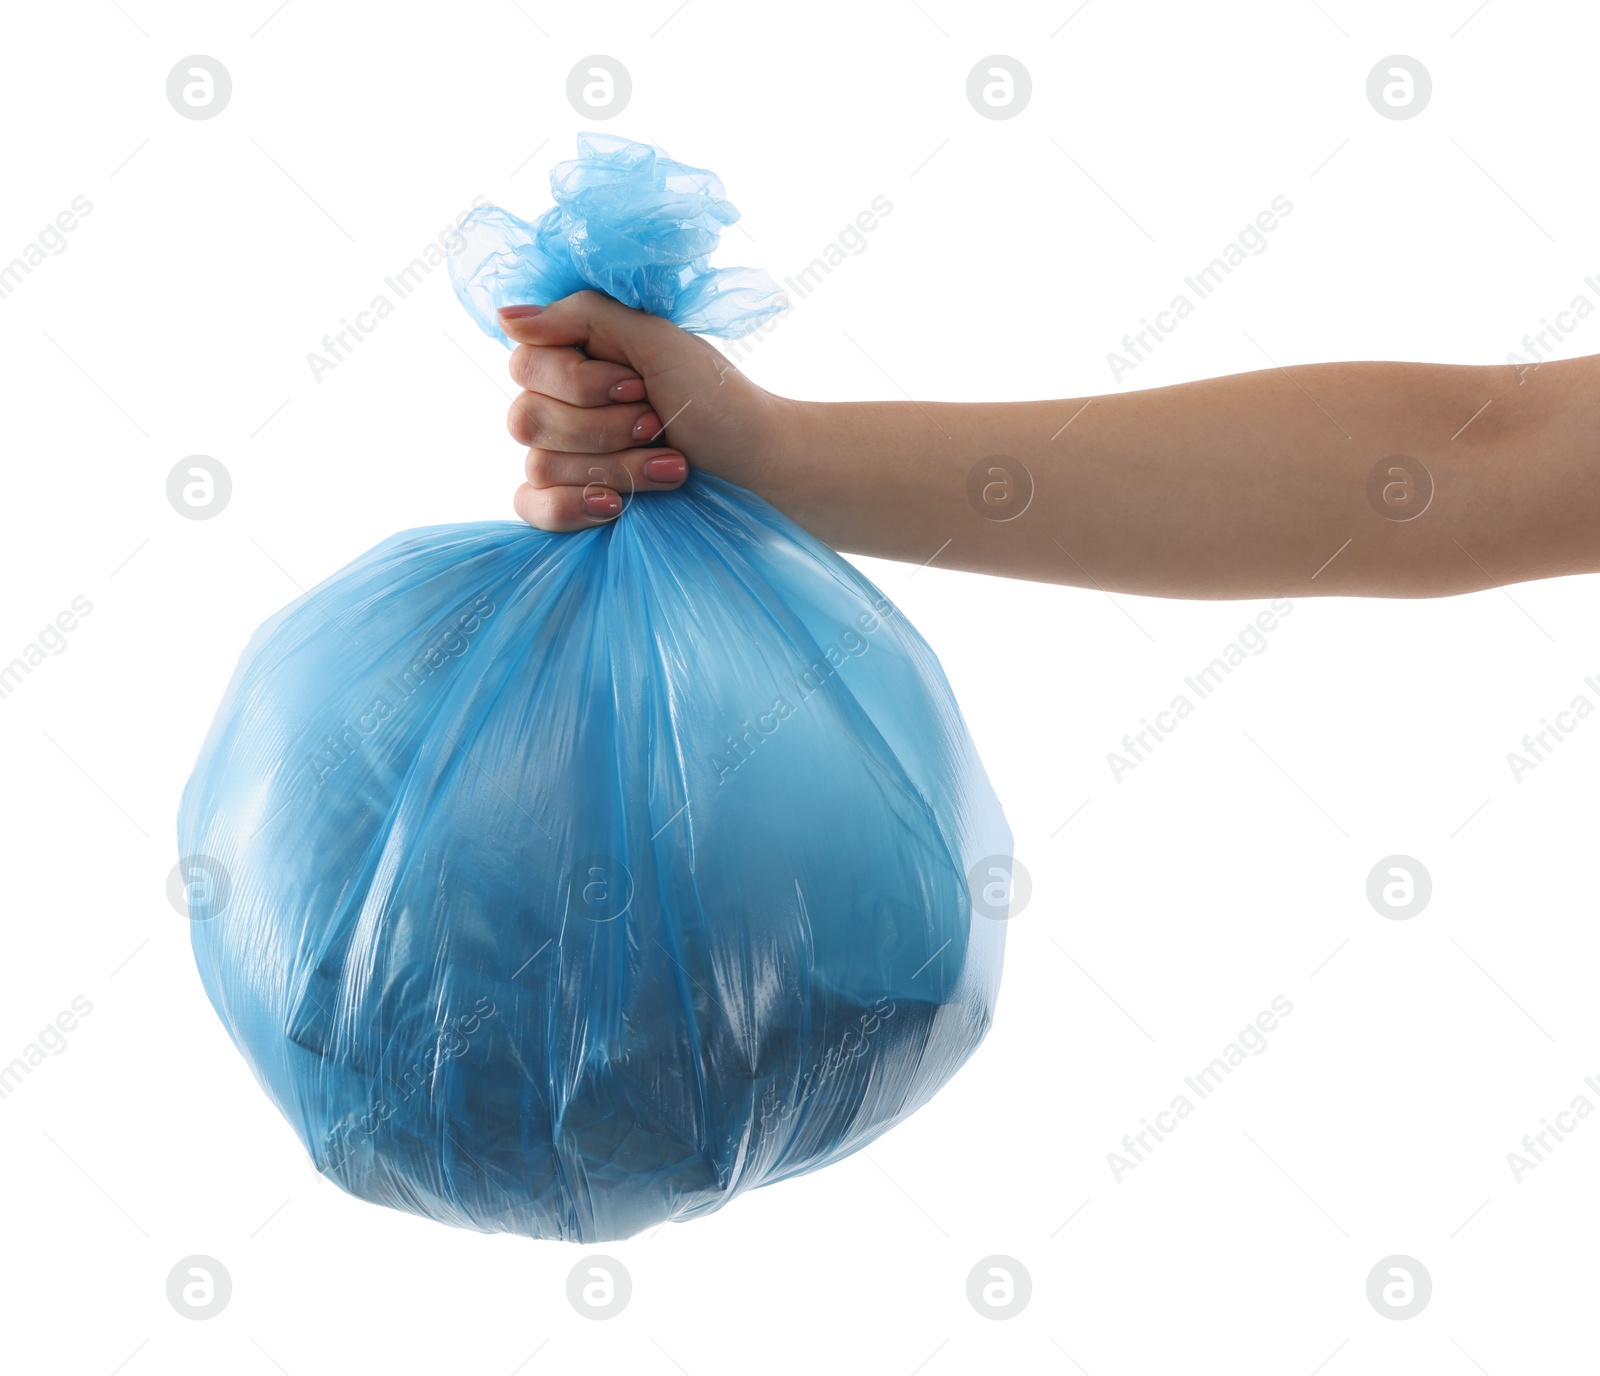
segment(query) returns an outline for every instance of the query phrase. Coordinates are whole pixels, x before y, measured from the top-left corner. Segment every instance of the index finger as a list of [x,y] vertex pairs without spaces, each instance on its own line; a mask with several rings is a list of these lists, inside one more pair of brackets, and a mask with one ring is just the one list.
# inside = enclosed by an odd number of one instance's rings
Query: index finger
[[586,357],[578,347],[551,346],[518,345],[510,357],[510,376],[521,387],[577,406],[595,407],[614,402],[636,402],[646,397],[644,383],[632,370],[623,365]]

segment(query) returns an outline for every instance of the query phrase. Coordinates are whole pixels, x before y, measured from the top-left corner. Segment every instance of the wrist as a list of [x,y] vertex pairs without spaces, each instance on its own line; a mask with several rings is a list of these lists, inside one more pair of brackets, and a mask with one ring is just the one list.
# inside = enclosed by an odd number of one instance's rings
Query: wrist
[[817,497],[817,477],[832,452],[824,432],[822,403],[802,401],[762,391],[758,404],[759,421],[752,450],[753,458],[743,484],[796,520],[798,511],[808,509]]

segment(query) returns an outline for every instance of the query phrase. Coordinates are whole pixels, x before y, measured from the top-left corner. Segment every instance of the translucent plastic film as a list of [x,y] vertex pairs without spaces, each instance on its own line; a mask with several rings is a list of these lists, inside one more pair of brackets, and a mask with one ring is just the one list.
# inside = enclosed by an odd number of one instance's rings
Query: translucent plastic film
[[724,228],[740,218],[715,174],[672,161],[650,146],[600,134],[579,135],[579,158],[556,166],[550,177],[556,205],[531,225],[497,206],[473,210],[460,226],[461,242],[451,256],[452,281],[459,299],[486,334],[506,342],[494,312],[509,304],[544,304],[584,289],[599,289],[628,306],[670,318],[686,331],[729,338],[740,338],[787,308],[787,298],[765,272],[747,268],[710,268],[708,260]]
[[[614,523],[565,536],[498,521],[414,530],[386,540],[266,623],[247,647],[181,801],[179,851],[195,874],[225,881],[192,905],[194,951],[207,993],[237,1046],[324,1174],[355,1195],[463,1227],[595,1242],[716,1209],[744,1190],[817,1168],[859,1149],[926,1101],[971,1054],[988,1028],[999,984],[1004,928],[968,876],[1011,849],[1009,832],[936,658],[894,605],[852,567],[746,490],[697,474],[678,492],[634,498]],[[758,285],[713,292],[693,281],[732,214],[710,174],[675,169],[641,145],[588,139],[585,160],[556,169],[555,188],[584,209],[585,271],[640,280],[685,252],[669,313],[732,329],[760,315]],[[465,300],[500,301],[497,273],[558,271],[534,240],[508,240],[457,280]]]

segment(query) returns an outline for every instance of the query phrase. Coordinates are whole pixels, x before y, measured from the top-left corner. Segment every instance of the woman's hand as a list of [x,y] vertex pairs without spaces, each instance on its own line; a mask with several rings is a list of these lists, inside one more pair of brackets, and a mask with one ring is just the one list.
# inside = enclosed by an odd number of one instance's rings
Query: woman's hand
[[518,344],[510,359],[510,375],[523,390],[509,409],[508,429],[527,449],[525,477],[513,500],[518,515],[532,526],[549,531],[577,531],[615,519],[631,495],[672,490],[684,482],[690,462],[745,486],[754,486],[775,457],[784,402],[749,382],[715,347],[660,317],[630,309],[600,292],[583,291],[544,306],[509,306],[498,312],[503,331]]
[[[688,461],[757,493],[825,543],[847,553],[1151,596],[1230,599],[1312,595],[1430,597],[1600,569],[1600,488],[1592,481],[1600,357],[1545,363],[1534,369],[1378,362],[1298,366],[1091,398],[1011,403],[786,401],[756,387],[705,341],[591,291],[537,309],[513,307],[501,320],[518,347],[511,374],[526,390],[511,408],[510,431],[529,447],[528,482],[517,492],[517,512],[543,530],[576,530],[615,518],[627,496],[681,485]],[[1392,472],[1413,473],[1420,511],[1385,507]]]

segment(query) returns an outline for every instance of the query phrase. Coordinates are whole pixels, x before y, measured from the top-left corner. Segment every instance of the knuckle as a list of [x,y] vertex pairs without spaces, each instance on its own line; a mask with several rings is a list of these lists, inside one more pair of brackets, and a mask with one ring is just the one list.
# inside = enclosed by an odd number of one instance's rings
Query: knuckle
[[552,427],[554,435],[559,437],[559,444],[553,442],[547,447],[558,448],[570,453],[589,454],[608,452],[613,446],[605,441],[603,426],[588,414],[580,412],[575,414],[569,412],[561,418],[559,425]]
[[513,438],[519,443],[529,447],[535,447],[545,431],[539,412],[539,401],[533,393],[524,392],[513,402],[508,415],[508,428]]
[[556,532],[572,529],[565,489],[540,490],[525,484],[517,492],[514,504],[518,516],[531,526],[541,530]]
[[523,398],[520,394],[513,401],[508,409],[506,422],[508,431],[514,440],[523,444],[528,444],[525,434],[526,423],[525,419],[526,411]]
[[524,344],[518,346],[511,354],[509,364],[509,372],[512,380],[521,388],[531,388],[534,374],[534,355],[533,346]]
[[530,448],[526,456],[525,469],[527,482],[538,488],[548,487],[552,484],[554,477],[554,457],[551,451],[539,448]]
[[539,500],[540,494],[528,484],[524,484],[516,490],[513,499],[513,507],[518,517],[531,526],[543,527],[540,519]]

